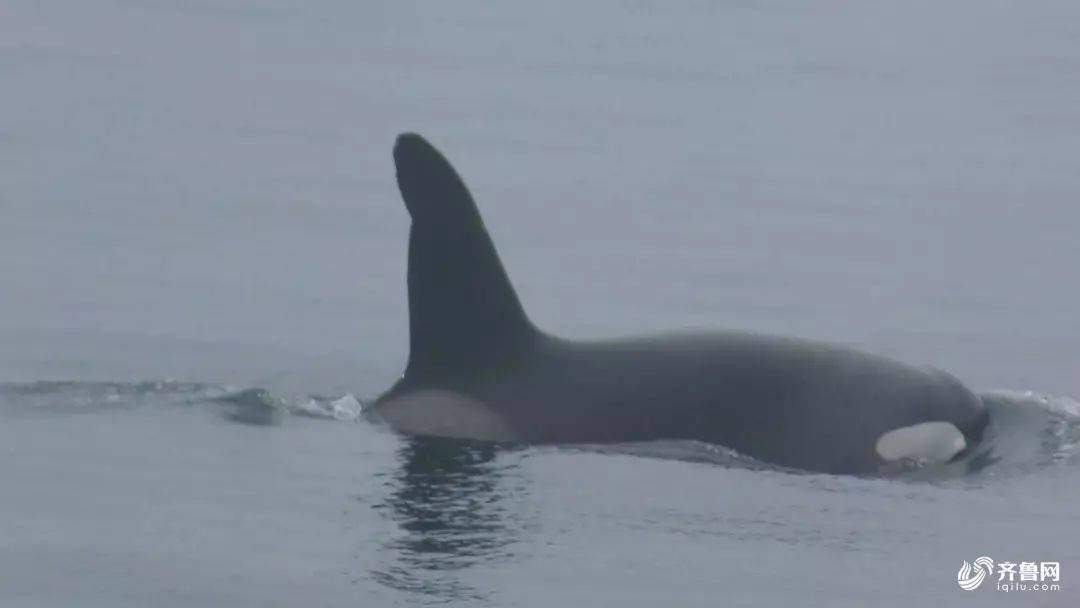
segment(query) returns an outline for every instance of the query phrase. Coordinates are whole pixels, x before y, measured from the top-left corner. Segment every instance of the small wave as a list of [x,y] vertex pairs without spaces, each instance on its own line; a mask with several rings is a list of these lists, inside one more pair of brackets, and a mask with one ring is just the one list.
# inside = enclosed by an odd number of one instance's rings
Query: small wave
[[988,399],[996,401],[1010,402],[1019,405],[1042,408],[1050,412],[1056,413],[1069,418],[1080,420],[1080,401],[1071,397],[1047,395],[1033,391],[999,390],[995,390],[982,394],[983,400]]
[[998,469],[1016,468],[1025,470],[1036,467],[1080,462],[1080,402],[1070,397],[1049,395],[1032,391],[997,390],[983,394],[982,399],[990,410],[991,423],[985,441],[986,447],[985,451]]
[[362,414],[364,410],[364,404],[350,392],[340,397],[330,397],[314,396],[297,401],[288,407],[291,413],[305,416],[346,421],[357,420]]
[[280,415],[287,414],[322,419],[345,421],[356,421],[364,411],[363,403],[351,393],[338,397],[310,396],[298,398],[287,398],[277,396],[264,389],[254,388],[237,392],[215,399],[230,404],[235,408],[229,419],[241,422],[263,425],[275,425],[281,422]]
[[235,389],[229,387],[198,383],[164,380],[131,383],[113,382],[92,382],[46,381],[23,383],[0,383],[0,408],[5,414],[19,416],[56,416],[92,413],[105,410],[135,408],[154,403],[187,404],[214,399]]
[[210,399],[214,395],[235,389],[226,386],[171,380],[156,380],[137,382],[115,382],[57,381],[42,381],[22,383],[9,382],[0,384],[0,396],[13,398],[21,397],[63,394],[71,396],[84,396],[88,398],[109,398],[116,396],[176,395],[187,396],[204,396]]
[[363,414],[363,402],[350,393],[340,396],[316,396],[290,397],[280,396],[261,388],[239,388],[228,385],[162,380],[136,382],[45,381],[22,383],[0,383],[0,411],[5,415],[20,417],[41,417],[86,414],[108,410],[134,408],[155,405],[189,405],[203,403],[214,403],[229,406],[228,419],[239,422],[264,425],[280,424],[282,415],[293,415],[340,421],[355,421]]

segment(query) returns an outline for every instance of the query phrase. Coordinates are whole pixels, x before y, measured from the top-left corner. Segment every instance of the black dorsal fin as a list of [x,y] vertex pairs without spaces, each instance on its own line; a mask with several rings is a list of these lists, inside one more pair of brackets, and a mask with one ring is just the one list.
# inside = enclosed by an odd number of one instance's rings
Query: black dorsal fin
[[394,151],[398,185],[412,219],[408,258],[408,285],[410,332],[410,356],[405,381],[453,387],[509,364],[538,333],[525,314],[468,190],[449,162],[421,136],[409,133],[398,136]]

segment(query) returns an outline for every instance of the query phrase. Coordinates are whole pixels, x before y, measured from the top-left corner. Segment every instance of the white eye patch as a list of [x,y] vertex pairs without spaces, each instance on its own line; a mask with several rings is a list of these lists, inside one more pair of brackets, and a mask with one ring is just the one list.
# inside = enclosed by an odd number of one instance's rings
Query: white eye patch
[[946,462],[965,449],[967,445],[965,438],[956,426],[951,423],[942,421],[934,421],[898,428],[883,434],[877,441],[875,447],[878,454],[886,461],[912,460],[929,463],[937,463]]

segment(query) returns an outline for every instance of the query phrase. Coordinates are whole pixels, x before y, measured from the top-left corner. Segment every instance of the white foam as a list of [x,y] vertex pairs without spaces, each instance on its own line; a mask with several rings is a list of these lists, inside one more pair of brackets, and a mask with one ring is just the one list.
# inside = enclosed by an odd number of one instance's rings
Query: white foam
[[320,418],[328,418],[345,421],[356,420],[361,415],[364,405],[353,394],[348,393],[343,396],[335,399],[328,398],[314,397],[299,401],[289,407],[290,412]]
[[1071,397],[1056,395],[1051,395],[1029,390],[1025,391],[1011,390],[994,390],[984,394],[989,397],[1005,399],[1009,401],[1034,404],[1052,412],[1076,419],[1080,417],[1080,401]]

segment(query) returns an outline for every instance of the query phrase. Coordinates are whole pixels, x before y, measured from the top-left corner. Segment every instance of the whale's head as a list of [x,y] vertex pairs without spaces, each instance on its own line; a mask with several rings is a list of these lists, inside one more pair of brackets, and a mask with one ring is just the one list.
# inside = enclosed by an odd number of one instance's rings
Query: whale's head
[[926,377],[915,397],[917,405],[915,412],[920,421],[913,424],[890,429],[879,437],[875,443],[875,451],[882,460],[890,464],[910,462],[925,464],[940,464],[955,460],[969,453],[981,441],[989,418],[985,406],[979,398],[954,377],[937,369],[925,368]]
[[935,377],[936,381],[929,393],[926,407],[955,425],[964,436],[968,446],[974,446],[982,440],[985,429],[989,421],[989,415],[986,407],[982,400],[955,377],[941,370],[931,369],[930,373]]

